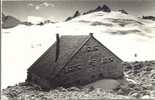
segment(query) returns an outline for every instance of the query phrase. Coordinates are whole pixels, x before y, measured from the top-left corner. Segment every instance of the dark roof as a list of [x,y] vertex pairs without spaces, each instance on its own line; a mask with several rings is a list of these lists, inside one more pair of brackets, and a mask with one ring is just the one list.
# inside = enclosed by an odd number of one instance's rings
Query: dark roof
[[59,55],[57,60],[55,63],[56,51],[56,42],[37,60],[28,70],[28,72],[34,71],[32,72],[40,77],[42,77],[46,79],[50,79],[54,78],[57,74],[67,63],[76,53],[86,42],[87,41],[89,40],[91,36],[89,35],[78,35],[74,36],[70,35],[64,35],[66,36],[61,36],[59,44]]

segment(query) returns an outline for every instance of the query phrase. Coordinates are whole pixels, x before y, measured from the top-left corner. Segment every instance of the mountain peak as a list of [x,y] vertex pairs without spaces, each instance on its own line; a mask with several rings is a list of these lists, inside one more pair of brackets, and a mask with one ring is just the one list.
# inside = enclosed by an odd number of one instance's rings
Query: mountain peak
[[108,6],[104,4],[102,7],[102,11],[107,12],[111,12],[111,10]]
[[68,21],[76,17],[81,15],[79,11],[77,10],[72,17],[68,17],[65,21]]
[[100,5],[95,8],[96,9],[90,10],[87,12],[83,13],[83,15],[91,13],[100,11],[107,12],[111,12],[111,10],[107,5],[103,4],[102,8]]
[[[107,5],[103,4],[103,6],[100,6],[100,5],[95,8],[95,9],[87,11],[89,12],[84,12],[83,15],[91,13],[100,11],[107,12],[111,12],[111,10]],[[76,17],[81,15],[79,11],[77,10],[72,17],[68,17],[65,21],[68,21]]]
[[4,15],[4,13],[2,13],[2,28],[7,28],[5,29],[10,28],[12,28],[22,23],[21,22],[21,21],[16,18],[12,16]]

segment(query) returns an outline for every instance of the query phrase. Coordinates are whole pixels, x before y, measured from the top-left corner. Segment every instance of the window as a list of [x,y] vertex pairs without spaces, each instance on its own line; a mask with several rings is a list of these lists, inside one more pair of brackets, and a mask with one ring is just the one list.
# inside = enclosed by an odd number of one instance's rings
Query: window
[[114,61],[112,57],[105,57],[101,58],[101,63],[106,64],[106,63],[110,63]]
[[102,54],[98,53],[95,53],[90,55],[88,60],[88,64],[94,66],[98,63],[100,62],[100,55]]
[[109,59],[112,63],[114,61],[113,58],[109,58]]
[[85,47],[87,48],[87,52],[90,52],[97,51],[99,47],[97,46],[87,46],[89,47]]
[[94,50],[97,51],[99,47],[98,46],[94,46]]
[[97,61],[97,59],[90,59],[89,61],[88,59],[88,64],[94,66],[96,65]]
[[90,52],[91,51],[91,47],[87,47],[87,52]]
[[74,72],[80,70],[82,67],[79,65],[72,65],[74,66],[69,66],[65,67],[65,73]]

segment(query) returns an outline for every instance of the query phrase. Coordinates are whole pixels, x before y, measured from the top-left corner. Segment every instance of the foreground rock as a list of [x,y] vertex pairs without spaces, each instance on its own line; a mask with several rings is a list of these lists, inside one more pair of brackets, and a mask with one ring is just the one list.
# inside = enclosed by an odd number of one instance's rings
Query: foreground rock
[[55,99],[53,100],[76,99],[90,99],[95,98],[93,99],[100,98],[129,98],[128,96],[118,95],[112,91],[105,91],[104,89],[98,88],[87,88],[81,89],[74,87],[68,88],[66,89],[62,87],[60,87],[56,89],[52,90],[48,92],[44,91],[42,91],[39,87],[31,85],[26,83],[21,83],[24,85],[19,84],[15,86],[9,87],[7,89],[3,90],[2,96],[7,99],[22,100],[44,100],[42,99],[48,100]]
[[[88,85],[88,86],[84,88],[80,88],[74,87],[66,88],[60,87],[56,89],[48,91],[42,91],[42,89],[38,86],[33,84],[27,83],[18,83],[20,84],[14,86],[10,86],[3,90],[2,91],[2,100],[11,100],[9,99],[18,100],[50,100],[55,99],[53,100],[76,99],[99,99],[103,98],[110,99],[127,99],[131,98],[150,99],[155,99],[155,61],[148,61],[144,62],[140,62],[124,63],[125,75],[125,76],[124,80],[107,80],[109,81],[101,80],[96,82]],[[112,89],[106,89],[102,86],[107,86],[104,84],[100,84],[103,83],[107,83],[105,82],[110,82],[109,85],[114,86]]]

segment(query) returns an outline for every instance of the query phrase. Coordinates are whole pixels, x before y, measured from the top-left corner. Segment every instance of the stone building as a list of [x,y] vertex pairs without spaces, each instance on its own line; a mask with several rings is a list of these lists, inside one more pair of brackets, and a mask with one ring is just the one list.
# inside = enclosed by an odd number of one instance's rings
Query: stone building
[[104,78],[115,78],[115,79],[119,78],[123,78],[123,73],[122,60],[119,58],[112,52],[102,44],[96,39],[95,38],[91,32],[90,35],[73,35],[75,36],[69,35],[62,35],[59,39],[59,36],[57,33],[56,37],[56,42],[34,63],[28,70],[27,82],[31,82],[39,85],[43,88],[46,89],[50,89],[55,88],[59,86],[67,87],[74,86],[82,86],[98,80],[100,80]]

